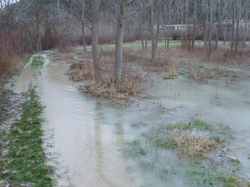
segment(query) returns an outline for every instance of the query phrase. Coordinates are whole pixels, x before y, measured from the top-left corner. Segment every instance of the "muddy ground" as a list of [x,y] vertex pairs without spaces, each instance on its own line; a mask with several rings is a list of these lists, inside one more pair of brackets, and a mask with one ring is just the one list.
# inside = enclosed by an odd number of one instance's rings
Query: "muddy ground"
[[[129,103],[122,104],[105,99],[94,98],[78,89],[79,85],[86,84],[91,81],[73,82],[66,73],[70,65],[69,61],[84,60],[85,56],[77,50],[69,53],[51,53],[40,54],[45,58],[45,63],[42,68],[34,73],[28,64],[23,70],[19,77],[13,79],[7,87],[20,94],[27,91],[30,83],[37,85],[37,89],[41,100],[44,106],[44,145],[50,164],[56,168],[54,177],[57,182],[57,186],[141,186],[174,186],[178,187],[185,186],[249,186],[250,172],[250,89],[249,66],[220,66],[209,63],[200,62],[196,59],[172,58],[177,64],[177,78],[163,80],[163,74],[152,73],[150,84],[137,96],[132,98]],[[168,146],[168,137],[177,132],[187,132],[194,135],[200,134],[206,138],[216,140],[218,145],[207,152],[197,157],[180,157],[179,152],[183,152],[182,148]],[[209,125],[207,129],[199,126],[191,126],[197,119]],[[187,128],[182,126],[174,126],[181,123],[191,125]],[[174,128],[168,128],[168,124],[172,124]],[[159,141],[152,139],[158,137]]]

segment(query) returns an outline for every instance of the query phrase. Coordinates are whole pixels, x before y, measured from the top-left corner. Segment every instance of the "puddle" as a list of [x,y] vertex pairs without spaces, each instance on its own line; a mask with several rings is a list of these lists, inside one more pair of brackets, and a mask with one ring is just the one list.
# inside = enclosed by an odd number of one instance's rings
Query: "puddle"
[[77,90],[76,85],[64,74],[68,70],[69,64],[54,61],[44,53],[45,62],[44,66],[37,75],[37,80],[33,75],[28,64],[17,80],[16,85],[13,89],[17,92],[25,91],[32,80],[37,82],[39,95],[44,106],[44,116],[46,120],[44,124],[45,136],[51,141],[52,147],[47,149],[49,155],[54,158],[53,163],[57,168],[56,172],[59,176],[57,180],[59,186],[74,186],[78,187],[87,186],[129,186],[153,186],[157,187],[170,186],[175,187],[190,186],[183,176],[187,167],[181,163],[174,153],[170,151],[152,150],[144,156],[136,157],[127,154],[125,150],[127,143],[140,138],[142,134],[152,128],[162,124],[175,123],[181,121],[189,121],[198,118],[212,124],[222,124],[230,126],[235,134],[235,141],[230,144],[230,154],[238,158],[242,164],[242,168],[237,174],[245,179],[250,178],[250,163],[248,158],[250,153],[250,83],[245,81],[229,86],[219,81],[212,81],[208,84],[194,83],[184,79],[168,80],[157,83],[147,91],[150,99],[137,101],[127,108],[112,106],[107,102],[92,98]]
[[[235,140],[229,145],[230,153],[240,161],[242,168],[237,174],[243,178],[248,179],[250,178],[250,162],[248,158],[250,153],[250,103],[249,105],[250,97],[250,84],[248,79],[235,84],[227,85],[222,81],[212,81],[208,84],[203,84],[192,82],[188,80],[172,80],[164,81],[155,85],[155,87],[151,88],[147,93],[156,99],[161,100],[161,104],[165,107],[175,107],[182,104],[184,110],[188,111],[193,108],[196,114],[194,117],[205,121],[212,124],[221,124],[229,126],[232,130],[234,134]],[[179,121],[183,120],[180,116]]]

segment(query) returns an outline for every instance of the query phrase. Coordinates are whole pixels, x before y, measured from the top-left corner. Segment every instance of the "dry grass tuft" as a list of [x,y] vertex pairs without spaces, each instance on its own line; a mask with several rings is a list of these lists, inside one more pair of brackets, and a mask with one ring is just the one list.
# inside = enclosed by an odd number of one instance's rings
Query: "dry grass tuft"
[[168,69],[168,74],[164,75],[163,74],[163,79],[173,79],[178,76],[176,65],[175,63],[170,63]]
[[144,82],[146,82],[146,80],[138,71],[134,70],[130,67],[123,66],[123,71],[121,79],[121,82],[118,84],[114,84],[112,77],[112,71],[108,71],[106,68],[106,77],[105,75],[104,80],[102,83],[85,85],[84,88],[86,92],[91,94],[93,97],[97,97],[113,99],[118,99],[122,100],[129,101],[129,97],[141,92],[144,87]]
[[175,132],[169,139],[170,141],[174,141],[177,145],[178,150],[178,154],[181,158],[186,157],[197,157],[201,156],[208,151],[214,148],[218,148],[218,144],[214,141],[198,134],[194,134],[194,135],[187,132]]
[[[0,83],[16,73],[22,68],[22,64],[23,62],[28,56],[27,54],[19,55],[13,55],[7,56],[9,55],[2,54],[2,57],[0,54]],[[1,51],[0,53],[1,55]]]
[[213,68],[206,68],[202,66],[194,65],[195,66],[190,65],[188,69],[188,77],[189,79],[193,79],[197,81],[201,81],[211,79],[219,79],[223,78],[227,80],[229,82],[233,82],[237,80],[238,79],[242,79],[246,78],[246,75],[245,75],[241,72],[230,70],[222,69],[217,67]]
[[93,79],[94,73],[93,63],[89,61],[82,61],[78,63],[76,62],[75,62],[71,65],[69,71],[68,70],[67,74],[70,75],[72,80],[76,82],[78,81],[87,80]]

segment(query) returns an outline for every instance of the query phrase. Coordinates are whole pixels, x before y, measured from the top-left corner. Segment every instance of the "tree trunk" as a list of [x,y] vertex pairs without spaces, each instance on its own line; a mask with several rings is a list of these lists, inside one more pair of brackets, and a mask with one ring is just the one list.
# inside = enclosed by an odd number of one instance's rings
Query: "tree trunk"
[[207,42],[208,37],[207,28],[207,11],[206,0],[203,0],[203,17],[204,31],[204,52],[207,56],[208,53]]
[[60,10],[60,0],[57,0],[57,4],[58,18],[58,25],[59,23],[58,27],[59,39],[59,45],[61,49],[62,47],[62,32],[60,32],[61,28],[60,30],[61,25],[61,21]]
[[150,9],[149,8],[150,21],[150,25],[151,39],[152,43],[151,41],[151,60],[155,60],[156,56],[155,55],[155,51],[154,53],[155,49],[155,44],[154,29],[153,14],[153,0],[151,0]]
[[124,0],[121,0],[119,5],[119,11],[117,27],[116,36],[116,43],[115,56],[114,73],[114,81],[115,83],[119,83],[121,80],[122,69],[123,57],[123,49],[122,45],[123,43],[124,27],[125,19],[126,3]]
[[141,40],[142,50],[145,51],[144,40],[142,27],[140,24],[139,28],[140,26],[140,34]]
[[192,42],[192,51],[194,52],[195,41],[196,33],[196,26],[197,12],[197,0],[195,0],[194,3],[194,20],[193,27]]
[[145,51],[147,51],[148,44],[148,40],[149,32],[150,29],[148,27],[146,35],[145,47]]
[[[223,45],[225,45],[227,37],[227,20],[226,22],[227,18],[227,4],[224,4],[225,8],[224,13],[225,11],[225,20],[224,18],[225,22],[224,25],[225,23],[224,28],[224,40]],[[225,3],[227,3],[226,1]]]
[[231,39],[231,53],[233,56],[234,43],[235,39],[234,41],[234,28],[235,20],[234,22],[235,16],[235,0],[232,0],[232,27],[231,34],[232,32]]
[[40,28],[39,21],[40,23],[39,18],[39,8],[38,1],[36,1],[35,10],[36,24],[36,43],[37,51],[38,51],[42,50],[40,48],[40,31],[39,26]]
[[186,34],[186,40],[188,47],[189,52],[190,50],[190,41],[189,37],[190,33],[189,22],[189,0],[186,0],[186,24],[188,31]]
[[236,31],[235,46],[234,56],[235,55],[237,54],[239,39],[239,26],[241,11],[241,6],[239,1],[237,1],[237,16]]
[[209,45],[208,54],[208,58],[211,54],[211,52],[212,46],[211,48],[212,44],[212,35],[213,21],[213,0],[210,0],[210,19],[209,34]]
[[82,34],[83,48],[85,53],[87,51],[85,39],[85,27],[84,23],[85,19],[85,0],[82,0]]
[[100,58],[98,45],[99,31],[99,0],[92,0],[93,9],[92,18],[92,53],[94,66],[95,80],[96,83],[102,82],[102,73],[100,65]]
[[184,35],[183,30],[183,8],[182,6],[181,13],[181,38],[183,44]]
[[153,55],[155,60],[157,57],[157,52],[158,46],[159,34],[160,22],[158,19],[156,34],[155,40],[155,44],[153,52],[154,54]]
[[248,12],[248,2],[247,0],[245,7],[245,21],[244,36],[244,40],[243,45],[244,49],[246,46],[247,32],[247,24],[248,20],[247,22]]
[[171,7],[172,3],[173,0],[169,0],[169,17],[168,24],[167,39],[167,48],[169,48],[170,39],[171,25],[171,9],[172,5]]
[[219,17],[219,24],[217,29],[217,33],[216,40],[215,49],[217,49],[219,40],[220,32],[221,25],[221,21],[220,6],[220,0],[218,0],[217,13],[218,11]]

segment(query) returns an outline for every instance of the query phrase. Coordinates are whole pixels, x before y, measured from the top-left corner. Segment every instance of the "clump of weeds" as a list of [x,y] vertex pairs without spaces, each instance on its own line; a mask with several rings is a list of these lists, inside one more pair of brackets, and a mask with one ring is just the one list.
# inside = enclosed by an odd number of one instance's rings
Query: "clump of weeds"
[[192,131],[193,129],[197,129],[202,132],[207,131],[212,132],[213,130],[213,126],[204,122],[200,120],[195,120],[195,121],[188,123],[183,123],[183,122],[172,125],[172,124],[167,125],[159,127],[159,128],[152,131],[154,132],[150,135],[145,136],[149,137],[150,141],[157,145],[157,146],[169,149],[177,150],[178,154],[180,158],[187,157],[198,157],[202,156],[210,150],[218,147],[218,143],[212,139],[208,138],[203,135],[202,135],[197,132],[193,133]]
[[[123,69],[121,79],[118,83],[114,83],[113,75],[114,65],[114,58],[115,54],[114,51],[101,51],[100,55],[101,57],[101,65],[103,76],[103,82],[96,84],[92,83],[79,87],[83,90],[91,95],[91,96],[96,97],[105,98],[115,100],[122,100],[128,102],[131,96],[135,96],[142,91],[147,81],[147,75],[142,74],[138,69],[133,68],[127,64],[123,64]],[[90,80],[94,80],[94,73],[93,62],[87,58],[86,60],[74,62],[70,61],[72,63],[68,72],[71,77],[69,78],[75,81]]]
[[126,143],[125,153],[129,155],[137,156],[142,155],[146,155],[148,153],[147,149],[145,145],[143,146],[141,141],[139,140],[134,140]]
[[236,79],[242,79],[245,77],[241,72],[230,70],[222,69],[217,67],[213,68],[205,68],[203,67],[201,68],[197,66],[190,66],[188,70],[188,78],[191,79],[198,81],[200,81],[212,79],[221,79],[223,78],[229,81],[236,81]]
[[93,79],[94,74],[93,63],[89,61],[85,60],[84,61],[76,62],[73,63],[70,67],[69,71],[66,73],[72,77],[69,78],[76,82],[78,81],[87,80]]
[[219,170],[215,165],[211,165],[210,168],[205,168],[202,166],[194,167],[187,170],[186,175],[187,178],[189,183],[193,184],[191,185],[202,186],[213,186],[220,187],[218,186],[229,187],[244,187],[243,183],[242,183],[241,179],[238,178],[230,174],[223,170]]
[[138,128],[145,126],[148,126],[148,124],[144,122],[136,122],[138,123],[133,123],[132,122],[131,127]]
[[187,132],[177,132],[170,136],[169,139],[170,142],[174,142],[176,145],[176,149],[178,149],[178,154],[180,158],[187,157],[198,157],[203,156],[206,152],[210,151],[210,150],[218,147],[218,144],[214,141],[203,136],[199,134],[191,134]]
[[181,122],[179,122],[175,124],[171,124],[164,126],[162,126],[159,130],[165,129],[169,131],[169,130],[172,131],[176,129],[183,130],[187,130],[196,128],[200,130],[203,130],[212,132],[214,129],[214,127],[212,125],[205,122],[201,120],[198,119],[187,123]]
[[107,76],[103,82],[96,84],[89,84],[85,86],[84,87],[85,91],[95,97],[98,97],[112,99],[118,99],[122,100],[129,101],[130,96],[134,96],[142,91],[147,80],[144,75],[143,75],[139,72],[129,67],[124,66],[121,78],[121,81],[117,84],[115,84],[113,80],[112,75]]
[[1,155],[2,157],[0,163],[1,178],[8,184],[11,186],[21,186],[25,185],[32,186],[53,186],[53,182],[52,178],[53,172],[53,168],[46,164],[46,156],[44,152],[42,136],[43,136],[43,132],[42,128],[43,118],[41,117],[43,109],[38,96],[34,88],[30,88],[27,94],[26,101],[23,106],[23,112],[20,119],[16,121],[10,125],[10,129],[3,134],[1,138],[4,143],[3,147],[4,153],[1,150]]
[[31,69],[37,69],[43,66],[44,64],[44,58],[41,56],[35,56],[32,61],[31,65]]

